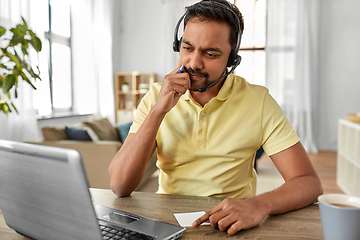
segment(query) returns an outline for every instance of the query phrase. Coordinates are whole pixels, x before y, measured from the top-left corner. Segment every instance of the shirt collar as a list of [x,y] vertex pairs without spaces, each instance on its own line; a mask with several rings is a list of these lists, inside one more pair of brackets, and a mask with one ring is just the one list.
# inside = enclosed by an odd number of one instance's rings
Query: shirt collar
[[220,90],[218,94],[215,98],[216,99],[220,101],[224,101],[228,99],[230,97],[232,89],[234,78],[235,78],[233,74],[229,74],[225,80],[223,85]]

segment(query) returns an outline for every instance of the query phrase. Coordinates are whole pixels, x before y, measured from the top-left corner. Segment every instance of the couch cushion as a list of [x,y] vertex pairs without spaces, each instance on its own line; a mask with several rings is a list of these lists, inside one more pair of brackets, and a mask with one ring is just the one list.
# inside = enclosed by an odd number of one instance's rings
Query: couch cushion
[[67,135],[65,131],[65,128],[61,127],[44,127],[41,129],[44,139],[44,140],[53,141],[64,140],[68,140]]
[[117,127],[120,137],[120,140],[123,144],[129,132],[130,128],[132,124],[132,122],[127,122],[129,123],[119,124]]
[[87,132],[87,130],[83,128],[73,127],[65,127],[65,131],[69,140],[87,141],[92,141],[92,140]]
[[80,122],[76,123],[74,123],[70,125],[66,125],[67,127],[72,128],[78,128],[86,130],[87,134],[88,134],[92,141],[100,141],[99,137],[96,134],[93,130],[93,129],[84,124]]
[[101,140],[120,141],[120,137],[118,132],[116,128],[112,126],[108,119],[107,118],[103,118],[101,119],[84,121],[83,124],[91,128],[96,134],[99,138]]

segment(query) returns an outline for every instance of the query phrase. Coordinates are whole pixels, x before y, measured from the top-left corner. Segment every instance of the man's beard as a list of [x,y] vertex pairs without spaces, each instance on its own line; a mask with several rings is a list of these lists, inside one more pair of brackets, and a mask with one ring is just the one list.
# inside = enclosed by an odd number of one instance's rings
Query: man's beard
[[[189,75],[191,83],[191,88],[188,90],[193,91],[200,91],[198,90],[202,88],[210,85],[214,82],[218,80],[219,79],[217,79],[213,81],[209,81],[209,74],[205,72],[203,72],[199,70],[195,70],[191,68],[186,68],[184,65],[184,69]],[[195,75],[199,77],[203,77],[205,78],[205,82],[204,82],[203,86],[200,87],[195,89],[196,88],[192,88],[193,84],[197,82],[199,80],[194,80],[192,79],[192,75]],[[226,72],[226,71],[227,70],[223,71]]]

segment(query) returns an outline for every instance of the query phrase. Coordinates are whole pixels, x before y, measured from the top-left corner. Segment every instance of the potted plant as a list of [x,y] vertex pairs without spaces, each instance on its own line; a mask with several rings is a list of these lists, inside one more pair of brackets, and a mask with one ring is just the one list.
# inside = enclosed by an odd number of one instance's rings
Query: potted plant
[[122,90],[122,92],[127,93],[129,90],[129,83],[126,81],[125,80],[122,84],[121,88]]
[[[0,111],[3,111],[6,115],[14,109],[18,114],[18,111],[12,101],[13,97],[18,98],[18,81],[22,80],[28,83],[32,88],[36,89],[33,83],[37,79],[41,80],[39,73],[40,72],[38,66],[32,66],[28,52],[30,45],[37,53],[42,50],[42,45],[41,41],[32,30],[28,28],[26,21],[22,18],[23,23],[16,26],[16,27],[9,30],[12,34],[12,38],[8,39],[5,34],[7,30],[4,27],[0,26],[0,79]],[[33,68],[33,67],[37,68],[36,73]],[[13,93],[9,90],[14,89]]]

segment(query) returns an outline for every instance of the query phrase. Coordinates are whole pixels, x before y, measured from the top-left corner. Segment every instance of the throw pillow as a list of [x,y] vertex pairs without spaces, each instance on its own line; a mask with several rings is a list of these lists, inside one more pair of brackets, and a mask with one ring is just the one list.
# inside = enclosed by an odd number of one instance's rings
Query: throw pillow
[[91,128],[96,134],[99,138],[101,140],[120,141],[119,133],[115,127],[113,127],[107,118],[101,118],[103,119],[99,119],[91,121],[84,121],[83,124]]
[[66,140],[68,139],[66,134],[65,129],[64,127],[44,127],[41,129],[43,136],[44,140],[47,141],[51,141]]
[[128,135],[130,128],[132,124],[132,122],[128,122],[128,123],[121,124],[117,126],[119,132],[120,138],[120,140],[123,144],[125,140]]
[[65,127],[65,131],[69,140],[87,141],[91,141],[92,140],[86,130],[87,129],[72,127]]
[[80,123],[76,123],[69,125],[67,125],[67,127],[72,128],[78,128],[85,129],[87,133],[91,139],[92,141],[97,142],[95,141],[100,141],[99,137],[96,134],[91,128],[83,124],[84,123],[78,122]]

